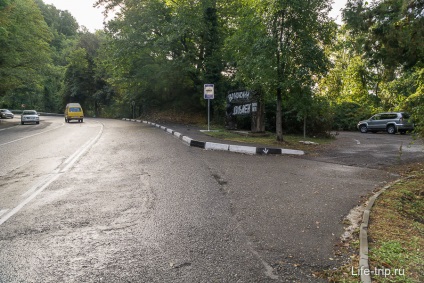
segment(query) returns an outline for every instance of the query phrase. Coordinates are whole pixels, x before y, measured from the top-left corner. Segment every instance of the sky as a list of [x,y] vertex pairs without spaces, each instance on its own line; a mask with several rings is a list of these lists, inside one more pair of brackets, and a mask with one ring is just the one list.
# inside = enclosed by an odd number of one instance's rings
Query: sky
[[[53,4],[57,8],[61,10],[67,10],[75,17],[77,21],[80,26],[85,26],[89,31],[93,32],[97,29],[103,29],[103,24],[104,18],[102,13],[103,9],[101,8],[94,8],[93,5],[97,0],[43,0],[44,3],[49,4]],[[340,9],[344,7],[346,0],[334,0],[333,9],[329,15],[334,18],[338,16],[338,24],[341,20]]]
[[100,8],[94,8],[93,5],[97,0],[42,0],[46,4],[53,4],[57,9],[62,10],[68,10],[77,21],[80,26],[85,26],[89,31],[93,32],[96,30],[103,29],[103,25],[104,17],[102,13],[104,9]]

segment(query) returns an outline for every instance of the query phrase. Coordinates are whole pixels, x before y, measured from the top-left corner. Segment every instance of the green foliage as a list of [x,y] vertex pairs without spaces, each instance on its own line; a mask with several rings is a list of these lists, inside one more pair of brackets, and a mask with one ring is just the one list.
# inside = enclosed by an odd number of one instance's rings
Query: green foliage
[[[9,95],[13,92],[19,92],[20,88],[24,93],[28,90],[35,91],[39,91],[42,87],[42,82],[44,73],[50,61],[49,50],[49,43],[51,36],[47,26],[44,21],[40,11],[33,1],[27,0],[16,0],[8,2],[11,3],[0,10],[0,96]],[[3,6],[7,3],[3,1]]]
[[234,28],[232,35],[227,41],[227,49],[233,57],[235,72],[235,78],[248,88],[255,89],[259,87],[269,94],[274,94],[277,98],[276,128],[278,140],[282,140],[281,105],[283,97],[290,104],[290,101],[304,101],[294,105],[287,105],[291,114],[295,110],[301,115],[305,116],[310,109],[309,99],[302,95],[311,96],[317,78],[321,77],[327,71],[328,61],[322,47],[329,42],[334,27],[328,19],[326,12],[330,6],[330,1],[318,1],[246,1],[241,4],[235,1],[234,6],[237,10],[238,16],[233,24]]
[[[194,4],[190,1],[173,1],[146,0],[139,2],[125,1],[125,8],[121,10],[122,16],[118,17],[108,24],[108,45],[104,51],[107,55],[104,64],[113,67],[109,69],[109,82],[121,92],[123,100],[128,104],[132,101],[136,102],[137,106],[145,111],[168,109],[180,109],[184,111],[198,111],[204,107],[204,102],[202,96],[204,83],[215,83],[218,96],[224,97],[223,92],[219,91],[223,65],[220,53],[222,24],[219,19],[220,7],[213,1],[202,1]],[[100,1],[108,5],[115,5],[117,1]]]
[[104,5],[108,12],[119,5],[119,12],[107,26],[106,33],[98,32],[93,34],[81,28],[72,15],[40,0],[0,0],[0,103],[12,107],[25,103],[40,110],[61,112],[65,103],[75,101],[82,103],[88,114],[115,117],[131,115],[134,100],[137,114],[163,110],[203,113],[206,103],[202,96],[204,83],[214,83],[216,95],[212,105],[215,122],[225,115],[225,97],[227,92],[237,89],[249,89],[261,94],[260,99],[266,106],[266,129],[277,131],[277,139],[282,140],[282,130],[299,133],[304,129],[309,136],[335,129],[355,130],[357,121],[368,117],[376,111],[405,110],[412,114],[417,125],[417,132],[424,136],[423,65],[423,30],[422,1],[402,0],[383,0],[370,3],[360,0],[349,0],[343,14],[346,25],[339,27],[328,18],[331,0],[296,1],[292,0],[257,0],[229,1],[207,0],[196,1],[186,0],[97,0],[96,5]]
[[111,106],[115,97],[115,91],[106,81],[108,77],[107,70],[107,66],[102,61],[105,55],[102,48],[106,43],[106,38],[103,32],[98,32],[94,34],[84,30],[78,34],[78,40],[69,54],[67,58],[68,63],[64,77],[64,84],[62,92],[63,96],[61,104],[62,108],[66,103],[77,102],[81,104],[88,115],[99,116],[106,112],[105,107]]
[[369,5],[367,1],[357,0],[349,0],[344,11],[344,18],[349,28],[357,34],[364,34],[364,50],[371,63],[376,66],[383,65],[386,79],[394,79],[397,69],[401,67],[406,70],[414,67],[418,62],[422,61],[424,54],[424,48],[422,44],[424,40],[424,18],[422,15],[424,4],[422,1],[406,0],[382,0]]
[[339,29],[337,44],[330,47],[327,52],[332,59],[333,65],[328,75],[319,83],[320,95],[330,99],[335,111],[335,128],[352,129],[354,120],[360,121],[360,117],[368,116],[378,111],[405,110],[412,113],[417,124],[417,132],[422,132],[423,117],[421,108],[422,80],[419,74],[423,60],[423,18],[417,11],[422,11],[423,3],[415,1],[401,0],[383,0],[371,4],[361,0],[349,0],[342,14],[346,24]]
[[413,93],[407,98],[403,102],[402,106],[412,114],[414,121],[416,125],[415,131],[424,139],[424,68],[416,68],[416,70],[411,74],[415,92]]
[[351,102],[342,102],[338,104],[333,105],[334,120],[333,127],[336,130],[357,130],[356,126],[359,121],[366,119],[372,116],[373,113],[370,107],[364,107],[357,103]]

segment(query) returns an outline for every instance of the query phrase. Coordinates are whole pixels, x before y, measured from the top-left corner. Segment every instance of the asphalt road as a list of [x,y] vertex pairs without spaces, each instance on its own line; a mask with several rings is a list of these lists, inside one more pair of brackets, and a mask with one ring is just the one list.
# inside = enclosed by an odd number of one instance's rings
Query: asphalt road
[[337,133],[336,140],[332,143],[318,152],[318,154],[307,156],[305,157],[321,161],[352,166],[373,168],[378,169],[391,170],[395,172],[401,170],[409,164],[416,162],[422,162],[424,159],[424,145],[423,140],[417,139],[410,135],[401,135],[399,134],[391,135],[384,132],[374,133],[364,133],[357,132],[343,132]]
[[43,117],[39,125],[23,125],[0,130],[0,282],[322,282],[312,275],[313,271],[338,265],[345,259],[334,256],[334,248],[343,232],[342,220],[365,194],[397,177],[383,170],[345,165],[340,163],[285,156],[252,156],[226,152],[207,151],[187,146],[177,139],[156,128],[137,123],[102,119],[84,119],[84,123],[64,124],[63,118]]

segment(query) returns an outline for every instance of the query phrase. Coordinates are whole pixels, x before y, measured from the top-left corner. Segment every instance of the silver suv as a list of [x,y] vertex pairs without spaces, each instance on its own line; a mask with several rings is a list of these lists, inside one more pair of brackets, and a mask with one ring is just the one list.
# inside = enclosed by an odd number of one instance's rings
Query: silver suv
[[378,131],[386,131],[390,134],[394,134],[397,132],[404,134],[408,131],[412,131],[414,128],[414,124],[409,121],[410,117],[409,113],[401,112],[389,112],[385,113],[380,113],[376,114],[367,120],[360,121],[357,126],[361,133],[365,133],[369,131],[374,133]]

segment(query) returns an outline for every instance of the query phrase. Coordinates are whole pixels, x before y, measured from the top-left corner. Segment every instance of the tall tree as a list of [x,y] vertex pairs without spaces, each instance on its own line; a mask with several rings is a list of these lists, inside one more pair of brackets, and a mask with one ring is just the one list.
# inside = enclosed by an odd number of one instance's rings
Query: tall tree
[[0,1],[0,97],[12,92],[19,93],[21,88],[21,94],[29,92],[37,93],[42,87],[43,76],[50,62],[49,43],[51,39],[51,34],[39,9],[32,0],[16,0],[4,1]]
[[313,88],[316,78],[324,73],[328,62],[324,52],[323,47],[328,40],[334,25],[328,17],[328,12],[331,6],[331,1],[325,0],[298,1],[292,0],[269,0],[265,1],[247,0],[240,6],[238,25],[231,46],[236,47],[236,57],[242,60],[237,61],[236,70],[242,72],[242,77],[248,77],[251,82],[262,83],[266,85],[268,90],[274,91],[276,98],[276,128],[278,141],[283,141],[282,110],[283,99],[287,100],[288,96],[295,95],[296,91]]
[[[369,90],[380,100],[380,107],[384,110],[398,110],[402,107],[407,107],[412,113],[421,113],[415,109],[421,109],[418,103],[421,99],[419,93],[422,89],[420,80],[424,62],[424,1],[410,0],[381,0],[370,3],[360,0],[349,0],[343,12],[343,16],[347,28],[351,34],[364,48],[362,58],[366,60],[366,67],[373,76],[375,87]],[[415,114],[416,124],[424,124],[424,116]]]
[[343,17],[349,30],[355,35],[357,39],[364,41],[365,53],[374,66],[383,65],[385,72],[383,79],[387,80],[391,80],[396,77],[396,73],[399,67],[405,70],[412,68],[419,62],[422,62],[424,54],[424,18],[423,14],[424,8],[424,1],[410,0],[383,0],[370,3],[362,0],[349,0],[343,12]]
[[171,1],[155,0],[132,1],[128,0],[118,1],[109,1],[105,0],[97,3],[108,6],[120,5],[120,12],[116,18],[108,24],[108,33],[111,38],[110,55],[110,64],[115,66],[114,71],[113,81],[120,90],[127,93],[126,97],[129,101],[134,100],[139,104],[149,104],[148,107],[158,107],[165,106],[186,109],[194,109],[198,110],[201,106],[201,95],[204,82],[215,83],[219,82],[223,67],[220,50],[222,44],[221,29],[221,23],[219,19],[219,6],[215,0],[204,0],[200,1],[182,0]]

